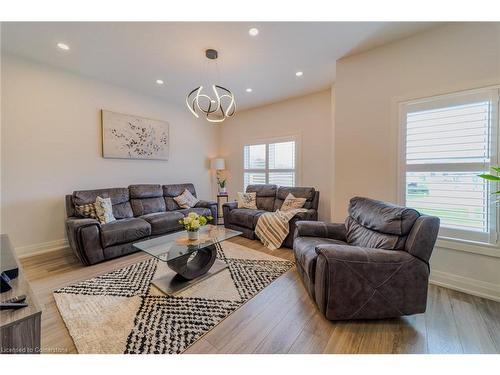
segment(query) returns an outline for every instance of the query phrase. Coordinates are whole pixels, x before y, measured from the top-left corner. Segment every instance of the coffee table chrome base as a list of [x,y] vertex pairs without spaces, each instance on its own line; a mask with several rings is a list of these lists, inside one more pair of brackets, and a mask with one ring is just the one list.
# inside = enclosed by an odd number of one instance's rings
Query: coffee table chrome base
[[174,295],[204,280],[205,280],[229,267],[226,263],[217,259],[207,273],[204,274],[196,278],[189,280],[187,280],[179,276],[174,270],[168,269],[168,273],[152,281],[152,284],[161,291],[167,295]]

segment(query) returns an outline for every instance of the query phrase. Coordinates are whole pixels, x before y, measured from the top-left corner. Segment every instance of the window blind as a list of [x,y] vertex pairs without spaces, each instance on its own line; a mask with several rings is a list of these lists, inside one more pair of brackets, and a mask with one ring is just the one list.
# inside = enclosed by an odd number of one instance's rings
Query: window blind
[[258,145],[250,145],[244,147],[244,169],[266,169],[266,144],[260,144]]
[[493,125],[496,113],[496,95],[492,95],[490,90],[483,93],[465,94],[421,101],[417,103],[410,103],[405,106],[405,152],[406,178],[405,195],[406,205],[414,208],[422,213],[441,217],[441,235],[470,240],[488,241],[490,232],[496,232],[494,207],[489,183],[477,176],[489,170],[491,164],[496,161],[496,130]]
[[250,184],[263,184],[268,183],[283,186],[295,186],[296,180],[296,141],[277,142],[244,146],[244,189]]
[[489,101],[484,101],[465,105],[446,107],[427,111],[411,112],[407,114],[407,142],[406,155],[408,164],[435,163],[462,163],[475,162],[484,163],[489,161],[489,122],[490,105]]

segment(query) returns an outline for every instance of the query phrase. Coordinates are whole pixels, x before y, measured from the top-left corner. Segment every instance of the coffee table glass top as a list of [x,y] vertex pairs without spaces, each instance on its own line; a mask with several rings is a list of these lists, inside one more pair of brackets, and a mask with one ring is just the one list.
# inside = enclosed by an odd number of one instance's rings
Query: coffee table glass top
[[133,248],[143,251],[156,258],[165,262],[197,251],[208,246],[216,244],[228,239],[241,235],[241,232],[214,225],[207,225],[199,229],[199,240],[189,240],[186,230],[169,234],[133,244]]

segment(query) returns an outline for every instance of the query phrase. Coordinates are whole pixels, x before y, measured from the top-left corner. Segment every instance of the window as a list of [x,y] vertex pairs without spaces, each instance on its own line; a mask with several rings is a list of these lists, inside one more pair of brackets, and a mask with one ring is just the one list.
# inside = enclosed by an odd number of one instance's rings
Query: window
[[295,186],[296,180],[296,140],[288,140],[274,143],[265,143],[248,145],[244,146],[244,190],[250,184],[275,184],[283,186]]
[[482,242],[496,243],[497,223],[496,197],[491,193],[499,189],[477,176],[497,164],[498,110],[498,89],[485,89],[477,91],[450,95],[405,103],[402,106],[404,169],[404,204],[426,214],[438,216],[441,220],[440,236],[457,239]]

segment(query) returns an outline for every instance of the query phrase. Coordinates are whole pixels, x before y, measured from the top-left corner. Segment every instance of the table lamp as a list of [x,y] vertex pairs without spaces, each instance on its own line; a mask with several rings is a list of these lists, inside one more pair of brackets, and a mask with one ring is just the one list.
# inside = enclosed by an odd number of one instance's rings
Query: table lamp
[[227,181],[225,177],[221,171],[226,169],[225,168],[225,159],[221,158],[215,158],[211,160],[211,169],[212,169],[216,170],[216,174],[218,189],[219,194],[225,194],[227,193],[226,186]]

